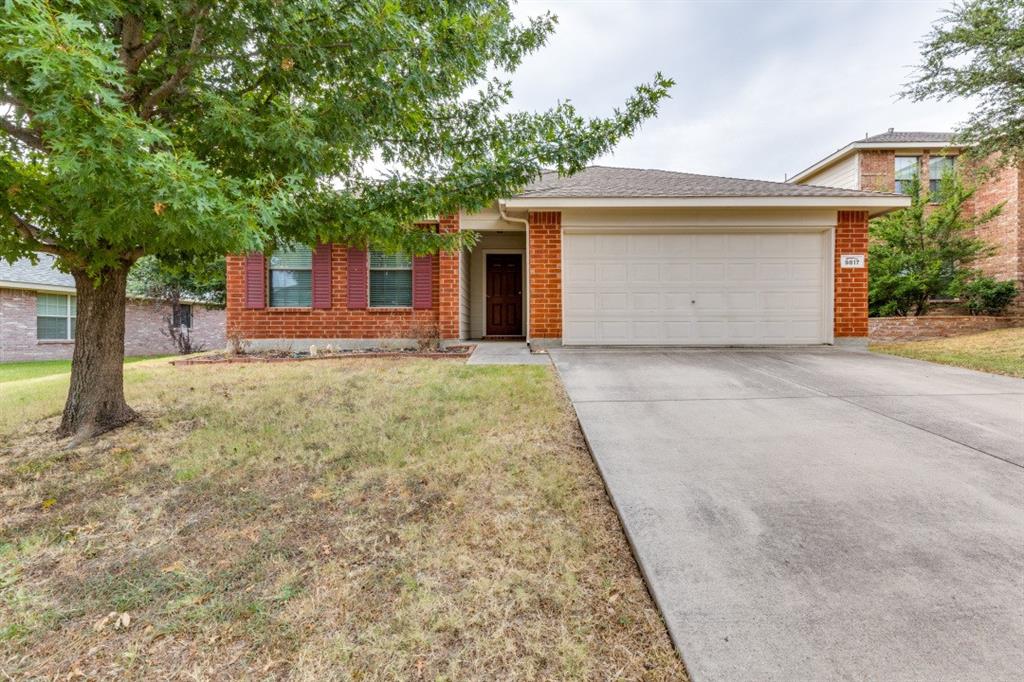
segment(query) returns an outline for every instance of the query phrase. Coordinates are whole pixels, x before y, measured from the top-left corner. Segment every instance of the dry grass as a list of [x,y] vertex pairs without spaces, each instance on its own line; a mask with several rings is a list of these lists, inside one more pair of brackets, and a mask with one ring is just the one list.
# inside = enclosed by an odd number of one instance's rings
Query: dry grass
[[145,420],[68,453],[51,438],[67,377],[5,383],[0,428],[0,671],[14,678],[123,677],[138,679],[681,679],[686,677],[642,581],[565,400],[550,370],[542,367],[471,367],[451,361],[361,360],[174,368],[159,360],[126,367],[128,395]]
[[1024,378],[1024,326],[944,339],[901,343],[871,344],[870,348],[874,351],[994,373]]

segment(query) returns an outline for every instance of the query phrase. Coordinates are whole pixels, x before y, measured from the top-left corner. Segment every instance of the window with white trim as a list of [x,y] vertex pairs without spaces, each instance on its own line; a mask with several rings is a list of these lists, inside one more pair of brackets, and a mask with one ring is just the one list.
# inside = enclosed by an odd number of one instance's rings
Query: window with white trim
[[941,201],[941,180],[945,175],[954,173],[955,165],[954,157],[950,156],[931,156],[929,159],[929,191],[931,202],[937,202]]
[[269,258],[269,307],[312,307],[312,249],[303,245],[297,245],[291,248],[275,250]]
[[909,194],[912,183],[919,173],[919,156],[895,156],[895,193]]
[[77,297],[73,295],[37,293],[37,340],[73,340],[75,335],[77,311]]
[[369,307],[410,307],[412,303],[412,259],[409,255],[400,253],[390,254],[381,251],[371,250],[369,254]]

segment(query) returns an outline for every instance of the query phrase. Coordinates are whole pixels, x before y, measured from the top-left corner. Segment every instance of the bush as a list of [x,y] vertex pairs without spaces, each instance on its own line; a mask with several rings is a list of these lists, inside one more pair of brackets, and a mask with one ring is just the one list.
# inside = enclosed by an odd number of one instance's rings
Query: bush
[[978,276],[960,285],[952,292],[961,299],[969,314],[974,315],[984,314],[995,315],[1002,314],[1013,301],[1017,294],[1017,287],[1015,282],[1010,280],[1001,281],[985,276]]

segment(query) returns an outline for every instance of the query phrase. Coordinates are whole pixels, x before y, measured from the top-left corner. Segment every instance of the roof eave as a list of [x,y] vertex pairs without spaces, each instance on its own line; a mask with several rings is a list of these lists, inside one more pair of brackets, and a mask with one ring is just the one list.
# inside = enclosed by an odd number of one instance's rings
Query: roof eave
[[7,280],[0,280],[0,288],[7,289],[29,290],[36,291],[56,293],[75,293],[77,289],[73,286],[69,286],[41,283],[27,282]]
[[953,143],[919,142],[853,142],[794,175],[785,181],[790,184],[800,184],[809,177],[835,163],[839,162],[857,151],[863,150],[908,149],[962,149],[968,145]]
[[830,197],[824,196],[781,197],[601,197],[516,197],[504,200],[501,204],[510,209],[536,209],[603,208],[824,208],[840,210],[867,210],[874,215],[910,206],[910,197],[895,196],[882,196]]

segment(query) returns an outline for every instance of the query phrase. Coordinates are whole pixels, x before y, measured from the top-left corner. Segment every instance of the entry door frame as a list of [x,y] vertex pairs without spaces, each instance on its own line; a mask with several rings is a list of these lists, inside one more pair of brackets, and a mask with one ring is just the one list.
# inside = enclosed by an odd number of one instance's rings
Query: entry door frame
[[496,249],[482,249],[484,275],[482,279],[481,295],[483,302],[483,336],[487,337],[488,321],[487,286],[488,269],[487,264],[489,254],[520,254],[521,270],[521,326],[520,333],[516,335],[524,337],[527,324],[527,289],[526,285],[528,281],[526,255],[526,249]]

